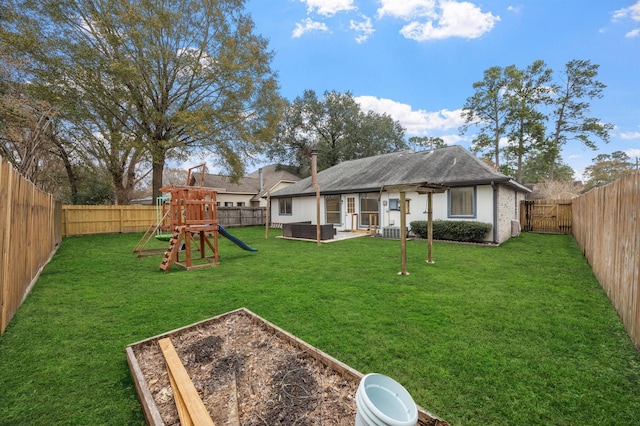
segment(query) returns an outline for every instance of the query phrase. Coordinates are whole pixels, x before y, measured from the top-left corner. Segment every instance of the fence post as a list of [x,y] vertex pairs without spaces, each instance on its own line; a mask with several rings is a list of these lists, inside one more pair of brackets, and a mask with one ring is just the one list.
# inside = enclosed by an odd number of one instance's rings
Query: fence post
[[12,167],[7,163],[0,161],[0,167],[7,167],[8,182],[4,185],[7,189],[7,198],[2,202],[6,205],[6,209],[3,226],[4,240],[0,240],[3,244],[2,251],[2,261],[0,267],[1,276],[4,278],[0,283],[0,334],[3,333],[8,323],[9,315],[7,311],[9,307],[9,301],[8,296],[9,288],[9,251],[10,247],[9,243],[10,239],[12,209],[13,205],[12,199],[13,183],[13,175],[14,171]]

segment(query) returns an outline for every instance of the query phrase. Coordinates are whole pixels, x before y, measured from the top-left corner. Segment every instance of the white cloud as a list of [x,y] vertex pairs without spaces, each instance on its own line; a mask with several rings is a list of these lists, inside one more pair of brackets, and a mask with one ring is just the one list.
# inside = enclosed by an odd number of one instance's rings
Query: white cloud
[[640,139],[640,132],[623,132],[621,133],[620,134],[620,138],[624,140],[629,140]]
[[436,12],[436,0],[380,0],[381,7],[377,10],[377,16],[381,18],[387,15],[398,18],[409,20],[419,17],[424,17],[437,18],[438,14]]
[[429,20],[425,22],[413,21],[401,29],[401,34],[407,38],[418,41],[422,41],[434,39],[443,39],[451,37],[458,37],[470,39],[477,38],[481,36],[492,29],[496,22],[500,22],[500,17],[494,15],[489,12],[484,13],[474,4],[467,2],[445,1],[440,4],[440,13],[437,19]]
[[[437,112],[429,112],[422,110],[413,110],[411,106],[389,99],[372,96],[360,96],[355,98],[363,110],[376,112],[382,114],[387,114],[402,125],[406,130],[408,136],[420,136],[433,135],[433,131],[450,131],[458,128],[464,121],[461,115],[461,110],[457,110],[451,111],[444,109]],[[450,135],[446,138],[443,136],[439,136],[446,140],[452,140],[454,136]]]
[[523,8],[523,6],[521,5],[514,6],[512,5],[507,7],[507,10],[513,13],[514,13],[518,14],[522,12]]
[[356,8],[353,4],[353,0],[299,0],[303,3],[307,4],[307,14],[316,13],[325,16],[332,16],[340,12],[352,10]]
[[630,158],[639,157],[640,157],[640,149],[636,148],[631,148],[633,149],[626,150],[625,152]]
[[613,12],[613,21],[626,18],[628,17],[635,21],[640,21],[640,0],[638,0],[635,4],[629,7],[625,8],[619,9]]
[[634,29],[625,34],[625,38],[629,38],[636,37],[640,36],[640,29]]
[[329,30],[327,26],[324,23],[315,21],[309,18],[305,18],[301,23],[296,23],[296,28],[293,30],[292,35],[293,38],[297,38],[301,37],[305,33],[312,31],[321,31],[328,32]]
[[368,39],[375,31],[369,17],[363,16],[364,21],[358,22],[351,20],[350,23],[350,29],[354,30],[357,34],[355,39],[357,43],[363,43],[368,40]]

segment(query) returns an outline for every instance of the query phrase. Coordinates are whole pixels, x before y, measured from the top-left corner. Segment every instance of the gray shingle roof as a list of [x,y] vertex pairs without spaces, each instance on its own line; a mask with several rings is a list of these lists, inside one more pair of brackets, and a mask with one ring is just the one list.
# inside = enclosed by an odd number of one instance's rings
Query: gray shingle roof
[[[460,146],[451,146],[429,151],[418,152],[405,151],[346,161],[318,173],[317,178],[322,194],[336,193],[367,192],[380,191],[383,186],[423,183],[451,186],[463,186],[475,184],[506,183],[523,192],[529,192],[529,189],[517,183],[507,176],[495,170]],[[311,186],[311,176],[270,195],[273,197],[313,195],[316,189]]]
[[[260,189],[260,175],[258,170],[250,174],[236,182],[231,182],[229,176],[213,174],[205,174],[204,179],[203,186],[209,188],[225,188],[227,193],[246,194],[256,194],[253,198],[257,200],[276,184],[280,182],[295,182],[300,180],[299,177],[285,170],[279,169],[277,165],[270,165],[262,168],[263,182],[262,192]],[[200,183],[200,173],[194,173],[192,177],[192,182]]]

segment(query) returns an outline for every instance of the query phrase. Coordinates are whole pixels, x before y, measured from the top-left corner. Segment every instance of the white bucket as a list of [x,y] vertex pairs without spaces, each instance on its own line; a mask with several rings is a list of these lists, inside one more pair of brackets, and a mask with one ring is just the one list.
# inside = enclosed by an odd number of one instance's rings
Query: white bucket
[[371,373],[364,376],[361,380],[356,393],[356,404],[357,410],[355,426],[416,426],[418,419],[417,407],[408,391],[401,385],[389,377],[375,373]]

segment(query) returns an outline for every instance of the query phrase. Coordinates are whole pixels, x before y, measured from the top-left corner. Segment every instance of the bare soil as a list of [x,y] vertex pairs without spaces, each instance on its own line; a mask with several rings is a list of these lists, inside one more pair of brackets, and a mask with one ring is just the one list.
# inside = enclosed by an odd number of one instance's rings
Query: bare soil
[[[355,395],[358,383],[337,373],[279,336],[268,331],[245,315],[238,314],[224,317],[224,321],[203,324],[179,331],[169,336],[179,356],[216,426],[234,424],[234,411],[241,425],[353,425],[356,413]],[[155,339],[133,348],[134,353],[159,412],[166,425],[180,425],[163,355]]]

